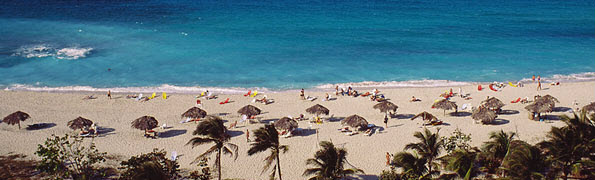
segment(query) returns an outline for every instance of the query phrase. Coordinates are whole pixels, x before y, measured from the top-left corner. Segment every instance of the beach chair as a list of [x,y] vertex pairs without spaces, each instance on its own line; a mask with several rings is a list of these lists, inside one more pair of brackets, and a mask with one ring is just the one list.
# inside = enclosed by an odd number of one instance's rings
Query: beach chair
[[229,103],[230,98],[228,98],[224,101],[219,103],[220,104],[225,104]]
[[154,91],[150,97],[148,97],[149,100],[155,98],[156,97],[156,93]]
[[251,90],[249,90],[246,94],[242,95],[246,97],[250,95],[251,94]]
[[162,94],[162,98],[165,99],[167,99],[167,95],[166,92],[163,92]]
[[459,106],[458,111],[462,111],[467,109],[470,105],[470,103],[465,103],[467,104],[463,104],[460,108]]
[[521,100],[520,96],[518,99],[511,101],[511,103],[517,103],[521,101]]
[[509,81],[508,84],[512,87],[518,87],[518,86],[513,84],[513,83]]
[[143,94],[141,92],[138,97],[134,100],[139,101],[143,98]]
[[478,85],[478,91],[482,91],[483,89],[481,85]]
[[258,91],[255,90],[253,94],[251,95],[250,96],[250,97],[254,97],[257,96],[258,92]]

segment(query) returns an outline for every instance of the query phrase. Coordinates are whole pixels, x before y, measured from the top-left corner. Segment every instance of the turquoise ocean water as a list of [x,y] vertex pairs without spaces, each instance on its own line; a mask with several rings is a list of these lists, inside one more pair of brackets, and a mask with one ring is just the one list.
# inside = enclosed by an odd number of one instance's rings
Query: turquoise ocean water
[[537,0],[469,0],[341,1],[187,1],[183,0],[111,1],[32,1],[2,0],[0,5],[0,86],[4,89],[41,90],[100,90],[137,91],[157,89],[170,91],[189,92],[210,88],[233,91],[248,88],[265,88],[269,90],[288,90],[300,88],[328,88],[333,84],[354,83],[372,86],[438,86],[456,82],[519,81],[538,74],[550,81],[578,81],[595,79],[595,1]]

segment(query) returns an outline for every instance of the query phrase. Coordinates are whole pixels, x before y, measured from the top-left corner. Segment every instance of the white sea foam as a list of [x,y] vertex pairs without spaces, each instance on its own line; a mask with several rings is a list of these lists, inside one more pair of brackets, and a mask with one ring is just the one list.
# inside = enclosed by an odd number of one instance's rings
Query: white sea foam
[[368,87],[372,87],[376,88],[381,87],[433,87],[456,86],[462,86],[472,84],[472,82],[461,82],[457,81],[439,80],[412,80],[410,81],[387,81],[377,82],[371,81],[357,82],[349,83],[329,84],[325,84],[317,86],[315,88],[326,89],[333,89],[337,86],[342,87],[349,87],[347,86],[356,87],[362,87],[360,88]]
[[57,87],[39,86],[35,86],[20,84],[13,84],[3,89],[9,91],[26,91],[49,92],[107,92],[108,90],[115,93],[142,93],[163,92],[174,93],[189,94],[193,94],[203,92],[207,90],[219,94],[237,94],[244,93],[249,90],[257,90],[261,92],[274,92],[269,90],[266,88],[232,88],[210,87],[194,87],[176,86],[165,84],[160,86],[150,87],[119,87],[103,88],[99,88],[88,86],[69,86]]
[[93,49],[88,47],[86,48],[75,46],[71,47],[57,48],[51,45],[45,44],[40,44],[36,45],[23,46],[16,50],[15,51],[14,56],[19,56],[27,58],[33,58],[54,57],[60,59],[77,60],[75,59],[84,58],[90,54]]

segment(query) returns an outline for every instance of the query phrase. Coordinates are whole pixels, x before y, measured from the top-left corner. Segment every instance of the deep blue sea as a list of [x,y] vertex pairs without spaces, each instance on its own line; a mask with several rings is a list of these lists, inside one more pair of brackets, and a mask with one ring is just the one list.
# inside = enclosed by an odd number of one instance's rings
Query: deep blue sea
[[303,1],[299,0],[275,1],[204,1],[178,0],[94,1],[1,0],[0,5],[0,87],[7,89],[44,89],[96,90],[116,88],[133,91],[148,88],[159,88],[174,91],[190,91],[199,87],[228,89],[263,88],[271,90],[285,90],[301,88],[332,87],[331,84],[352,83],[387,86],[428,86],[459,82],[517,81],[540,75],[545,79],[569,81],[595,79],[595,0],[412,0],[390,1]]

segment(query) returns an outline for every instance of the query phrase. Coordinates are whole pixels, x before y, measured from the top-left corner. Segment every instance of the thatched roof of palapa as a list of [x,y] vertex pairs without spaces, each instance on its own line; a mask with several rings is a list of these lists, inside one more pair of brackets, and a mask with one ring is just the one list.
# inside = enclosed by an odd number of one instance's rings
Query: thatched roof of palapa
[[287,130],[291,131],[299,127],[297,121],[291,118],[287,117],[284,117],[274,122],[274,125],[276,129],[285,130]]
[[328,115],[330,111],[325,107],[319,104],[317,104],[311,107],[306,109],[306,112],[313,114],[319,115],[322,114]]
[[492,97],[487,99],[481,102],[483,103],[481,104],[485,105],[486,108],[491,109],[498,109],[502,108],[505,104],[500,100],[494,97]]
[[559,103],[558,99],[548,94],[549,95],[541,96],[543,97],[538,97],[535,102],[540,102],[549,104],[553,107],[551,108],[555,107],[555,103]]
[[30,115],[24,112],[20,111],[17,111],[5,117],[2,122],[6,123],[10,125],[18,124],[21,122],[19,121],[24,121],[29,118],[30,118]]
[[93,123],[91,120],[84,118],[79,116],[79,117],[75,119],[68,122],[67,125],[69,127],[72,129],[82,129],[86,127],[90,127]]
[[347,117],[341,121],[341,124],[356,128],[359,127],[367,127],[368,125],[368,123],[366,119],[358,115],[352,115],[348,117]]
[[443,100],[438,101],[433,104],[433,107],[440,109],[449,110],[453,109],[457,109],[457,107],[456,103],[450,101],[446,99],[441,99]]
[[595,102],[591,102],[591,103],[583,107],[582,110],[587,112],[587,113],[591,112],[595,112]]
[[495,112],[485,107],[481,106],[480,107],[474,110],[473,111],[472,118],[476,120],[480,120],[483,124],[489,124],[493,122],[497,116]]
[[398,106],[391,102],[387,101],[383,101],[379,103],[378,103],[372,107],[375,109],[379,109],[380,111],[385,113],[391,111],[396,112],[398,107]]
[[254,106],[250,105],[246,105],[237,111],[239,114],[246,115],[250,117],[251,116],[259,115],[261,112],[262,111],[258,108]]
[[422,117],[422,120],[437,120],[437,118],[433,115],[425,111],[421,113],[420,113],[410,119],[413,120],[418,117]]
[[142,130],[150,130],[158,126],[158,122],[154,117],[150,116],[143,116],[135,120],[131,123],[133,128],[139,129]]
[[183,118],[195,118],[193,119],[203,118],[207,116],[207,112],[197,107],[193,107],[189,109],[188,110],[180,116]]
[[531,104],[526,106],[525,109],[529,111],[529,112],[538,113],[545,113],[552,112],[553,108],[553,105],[547,102],[543,101],[536,101]]

